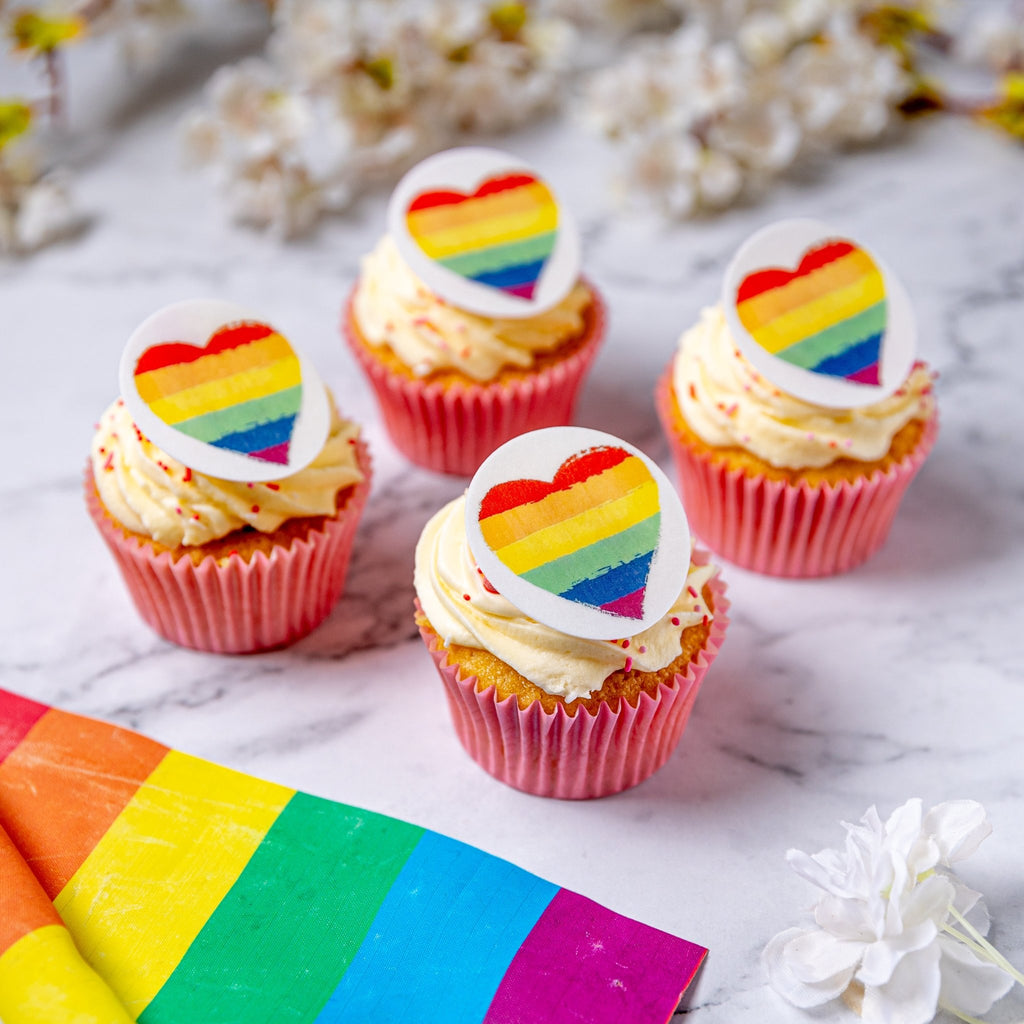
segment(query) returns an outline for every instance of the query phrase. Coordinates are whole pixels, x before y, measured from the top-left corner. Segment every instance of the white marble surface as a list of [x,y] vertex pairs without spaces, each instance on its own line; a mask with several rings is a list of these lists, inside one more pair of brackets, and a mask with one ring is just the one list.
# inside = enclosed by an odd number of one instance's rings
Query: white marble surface
[[[306,790],[412,820],[470,842],[656,926],[705,944],[712,952],[680,1015],[703,1024],[805,1020],[768,990],[757,956],[772,933],[801,921],[811,893],[784,863],[784,850],[840,844],[839,818],[855,819],[873,802],[885,813],[909,797],[984,801],[996,831],[961,873],[990,899],[994,941],[1018,964],[1024,963],[1024,649],[1022,645],[1024,365],[1020,338],[1024,314],[1024,152],[977,127],[939,122],[916,125],[904,142],[805,171],[757,205],[681,227],[611,213],[606,186],[611,160],[603,145],[562,124],[529,132],[505,144],[539,164],[570,198],[583,227],[586,271],[605,292],[612,315],[610,335],[583,395],[577,421],[618,433],[668,464],[651,403],[651,389],[680,331],[713,296],[731,251],[752,229],[781,216],[808,214],[834,221],[875,246],[902,275],[917,305],[924,356],[938,369],[942,430],[937,448],[908,495],[889,542],[869,564],[839,579],[800,583],[761,578],[725,565],[734,621],[677,753],[656,777],[625,795],[583,803],[548,802],[506,789],[472,764],[454,739],[438,682],[410,618],[412,549],[423,522],[462,485],[411,468],[389,447],[373,402],[337,336],[339,309],[359,262],[382,228],[383,196],[369,200],[300,243],[284,247],[226,223],[205,179],[182,172],[174,126],[195,97],[203,73],[164,72],[156,81],[90,80],[92,136],[71,129],[79,195],[96,220],[82,237],[0,269],[4,459],[0,488],[3,531],[0,685],[75,711],[110,719],[193,753]],[[131,327],[161,304],[196,295],[214,294],[261,310],[310,352],[347,412],[364,424],[377,462],[375,483],[343,599],[319,631],[285,652],[232,659],[179,650],[156,637],[140,622],[82,505],[81,478],[93,422],[115,392],[117,356]],[[993,1021],[1024,1016],[1024,995],[998,1005]],[[833,1005],[814,1020],[853,1020],[845,1008]]]

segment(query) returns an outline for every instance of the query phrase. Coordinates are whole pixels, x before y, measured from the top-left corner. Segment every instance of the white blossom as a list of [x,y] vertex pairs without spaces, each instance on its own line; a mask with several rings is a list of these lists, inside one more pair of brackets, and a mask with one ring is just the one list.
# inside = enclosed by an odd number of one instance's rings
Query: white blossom
[[955,46],[957,55],[966,62],[977,65],[987,66],[998,72],[1003,72],[1024,67],[1024,12],[1018,3],[1015,7],[986,7],[975,17],[968,20],[956,38]]
[[814,907],[815,928],[791,928],[775,936],[764,949],[763,960],[772,986],[794,1005],[809,1009],[841,996],[855,996],[866,1024],[927,1024],[941,1007],[972,1014],[984,1012],[1012,986],[1014,978],[993,961],[980,958],[975,951],[988,929],[988,917],[977,893],[965,886],[947,869],[972,854],[991,830],[980,805],[970,800],[940,804],[924,814],[919,798],[902,805],[883,823],[873,806],[856,825],[842,823],[847,833],[844,849],[826,849],[813,855],[790,849],[786,858],[797,873],[824,892]]

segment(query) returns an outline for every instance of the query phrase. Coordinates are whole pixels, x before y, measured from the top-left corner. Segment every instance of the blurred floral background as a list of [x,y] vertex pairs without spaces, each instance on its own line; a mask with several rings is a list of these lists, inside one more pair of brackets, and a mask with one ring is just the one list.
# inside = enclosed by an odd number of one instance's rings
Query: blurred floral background
[[342,214],[361,192],[386,185],[422,156],[462,141],[494,140],[523,124],[554,115],[579,119],[607,140],[616,153],[616,178],[608,183],[609,203],[654,205],[674,217],[707,216],[738,201],[751,202],[798,164],[825,168],[853,146],[897,145],[909,119],[925,116],[964,117],[1006,134],[1009,146],[1024,143],[1024,4],[1019,0],[910,0],[888,4],[869,0],[544,0],[527,3],[467,0],[0,0],[3,66],[0,76],[0,252],[20,256],[86,226],[74,202],[74,147],[68,145],[67,110],[75,95],[74,50],[115,45],[133,74],[174,59],[183,47],[206,45],[212,11],[220,19],[223,62],[197,91],[199,100],[180,125],[181,151],[196,173],[205,173],[233,219],[284,239],[301,235],[325,216]]

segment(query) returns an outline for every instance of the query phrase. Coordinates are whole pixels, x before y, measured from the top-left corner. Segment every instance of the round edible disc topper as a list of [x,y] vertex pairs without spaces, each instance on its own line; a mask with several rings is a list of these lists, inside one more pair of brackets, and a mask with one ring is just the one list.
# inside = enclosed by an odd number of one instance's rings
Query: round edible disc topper
[[133,332],[122,355],[119,372],[120,392],[138,428],[156,445],[189,468],[209,476],[236,481],[265,481],[285,478],[308,465],[320,451],[329,432],[330,412],[325,388],[311,363],[301,357],[281,333],[243,308],[217,300],[189,300],[168,306],[151,315]]
[[495,451],[480,467],[470,484],[466,502],[466,533],[471,553],[490,584],[528,617],[572,636],[612,640],[636,635],[660,620],[679,598],[689,571],[691,553],[688,523],[678,496],[660,468],[641,451],[608,433],[576,427],[553,427],[518,436]]
[[580,275],[580,243],[574,221],[539,174],[518,157],[495,149],[468,146],[436,154],[411,169],[394,189],[388,209],[388,230],[405,262],[431,290],[456,307],[495,318],[526,318],[554,307],[568,294]]
[[916,345],[916,326],[909,298],[900,282],[879,259],[848,236],[817,220],[797,219],[777,222],[756,233],[744,243],[726,270],[721,303],[738,349],[757,371],[782,390],[804,401],[827,407],[844,408],[864,406],[888,397],[903,384],[913,364]]

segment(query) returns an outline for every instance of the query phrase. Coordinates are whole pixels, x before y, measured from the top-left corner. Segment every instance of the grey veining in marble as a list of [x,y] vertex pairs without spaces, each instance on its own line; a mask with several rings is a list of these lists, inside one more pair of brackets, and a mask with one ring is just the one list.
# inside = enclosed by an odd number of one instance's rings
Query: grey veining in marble
[[[908,797],[984,801],[996,831],[961,873],[990,899],[994,941],[1015,963],[1024,964],[1024,472],[1020,457],[1024,425],[1024,153],[981,128],[941,121],[916,125],[898,145],[856,153],[780,186],[762,203],[682,226],[615,212],[607,199],[608,151],[573,125],[543,126],[505,143],[544,169],[571,198],[584,231],[586,273],[602,288],[611,309],[611,332],[582,398],[577,421],[616,432],[668,464],[650,395],[679,333],[716,294],[726,261],[746,234],[779,216],[814,215],[841,225],[881,251],[906,282],[917,308],[923,354],[940,373],[941,436],[879,556],[847,576],[823,581],[772,581],[726,566],[733,623],[677,753],[655,778],[623,796],[579,804],[538,800],[502,787],[470,763],[453,736],[437,679],[412,625],[411,557],[421,524],[462,485],[408,467],[389,445],[373,403],[337,335],[341,304],[383,222],[384,197],[371,198],[301,242],[283,247],[226,223],[204,179],[182,172],[174,126],[196,96],[196,83],[178,78],[172,90],[141,89],[146,101],[123,106],[124,79],[88,88],[107,99],[98,138],[77,136],[79,196],[95,217],[89,232],[22,262],[0,265],[0,307],[5,364],[0,415],[5,441],[0,487],[5,604],[0,619],[0,681],[18,692],[138,729],[193,753],[303,789],[416,821],[480,846],[639,919],[710,946],[711,954],[687,1001],[686,1018],[705,1024],[807,1020],[767,990],[757,955],[770,935],[802,920],[811,895],[783,862],[787,846],[813,850],[840,843],[839,819],[855,820],[872,802],[885,814]],[[154,636],[138,619],[82,505],[81,482],[92,425],[116,390],[116,361],[129,330],[156,307],[180,298],[211,293],[261,310],[309,351],[346,412],[366,426],[376,477],[344,596],[324,626],[289,651],[228,659],[176,649]],[[997,1006],[995,1022],[1024,1016],[1024,994]],[[836,1005],[813,1020],[853,1019]]]

